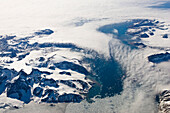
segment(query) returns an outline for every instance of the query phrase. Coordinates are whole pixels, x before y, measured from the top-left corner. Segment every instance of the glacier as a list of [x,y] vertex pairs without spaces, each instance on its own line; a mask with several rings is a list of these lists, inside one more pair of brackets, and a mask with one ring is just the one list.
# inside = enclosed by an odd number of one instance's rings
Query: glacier
[[92,112],[102,113],[169,113],[169,105],[170,67],[169,57],[170,51],[170,39],[169,0],[145,0],[141,1],[133,0],[92,0],[72,0],[68,1],[64,0],[28,0],[30,1],[22,0],[0,0],[0,53],[0,112],[4,113],[16,113],[21,112],[28,113],[32,112],[55,113],[94,113]]

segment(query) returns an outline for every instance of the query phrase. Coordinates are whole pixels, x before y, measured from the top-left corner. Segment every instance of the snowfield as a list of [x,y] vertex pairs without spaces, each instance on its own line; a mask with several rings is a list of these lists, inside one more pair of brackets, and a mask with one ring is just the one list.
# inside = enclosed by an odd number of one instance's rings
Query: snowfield
[[[47,113],[95,113],[157,113],[168,113],[170,104],[169,98],[170,86],[170,17],[169,13],[170,9],[168,6],[170,0],[141,0],[143,1],[132,0],[69,0],[0,0],[0,51],[0,112],[5,113],[17,113],[21,112],[28,113],[40,112]],[[121,79],[123,84],[122,91],[110,97],[100,98],[95,97],[90,99],[95,102],[90,103],[86,100],[89,90],[96,84],[103,86],[93,79],[93,76],[98,76],[91,72],[93,71],[91,65],[96,66],[83,60],[99,58],[102,56],[107,60],[112,58],[120,64],[125,73]]]

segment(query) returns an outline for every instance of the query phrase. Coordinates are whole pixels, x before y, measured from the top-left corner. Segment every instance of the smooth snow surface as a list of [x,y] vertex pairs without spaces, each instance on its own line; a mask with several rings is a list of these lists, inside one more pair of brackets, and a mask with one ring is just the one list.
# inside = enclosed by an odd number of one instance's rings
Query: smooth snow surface
[[[165,3],[169,4],[169,0],[91,0],[0,0],[0,35],[11,35],[9,36],[17,35],[16,40],[26,37],[33,36],[35,37],[28,39],[30,45],[36,42],[40,44],[47,43],[72,43],[79,47],[94,50],[105,56],[105,58],[113,57],[121,64],[122,68],[126,70],[126,77],[123,83],[123,91],[118,95],[111,97],[107,97],[102,99],[94,98],[95,103],[89,103],[85,100],[80,103],[58,104],[55,106],[51,106],[48,104],[37,104],[33,102],[23,105],[23,102],[13,99],[9,100],[3,93],[0,97],[0,108],[6,108],[0,111],[7,113],[57,113],[131,113],[154,113],[158,111],[158,106],[155,100],[155,95],[164,90],[170,88],[170,73],[169,69],[170,63],[169,61],[158,64],[154,64],[148,61],[147,56],[168,51],[170,47],[170,8],[160,8],[158,6]],[[106,25],[123,22],[132,20],[133,19],[149,19],[153,20],[155,19],[165,23],[165,24],[168,29],[165,31],[157,30],[154,36],[147,39],[142,39],[141,42],[151,47],[166,48],[166,50],[162,49],[153,49],[148,47],[140,49],[131,49],[129,46],[122,43],[120,39],[114,38],[113,34],[105,34],[96,30],[100,27]],[[16,59],[12,59],[14,62],[4,67],[18,71],[23,69],[28,75],[31,71],[32,66],[39,65],[36,61],[29,67],[24,64],[31,58],[36,60],[36,56],[43,56],[47,58],[56,54],[54,58],[55,62],[60,62],[67,59],[69,61],[74,62],[73,58],[80,60],[83,58],[84,53],[68,52],[68,48],[60,49],[56,52],[52,52],[47,55],[43,54],[43,50],[35,51],[30,51],[30,54],[20,61]],[[60,76],[55,79],[55,74],[61,70],[55,70],[53,75],[47,76],[56,80],[61,79],[78,79],[83,80],[85,75],[68,70],[75,75],[70,77],[66,76]],[[44,29],[50,29],[54,31],[52,35],[34,36],[34,32]],[[68,92],[74,92],[74,90],[63,85],[59,90],[61,94],[68,90]],[[8,57],[0,58],[0,63],[12,60]],[[18,109],[5,109],[7,108],[15,105],[24,108]],[[161,35],[166,33],[169,37],[166,39]],[[41,71],[51,71],[48,69],[41,68]],[[112,31],[116,34],[119,32],[116,29]],[[3,104],[4,101],[6,103],[7,107]],[[12,42],[8,42],[8,44],[12,44]],[[76,85],[81,88],[79,84]],[[13,78],[17,80],[17,77]],[[91,80],[85,80],[88,82]],[[159,6],[163,7],[163,5]]]

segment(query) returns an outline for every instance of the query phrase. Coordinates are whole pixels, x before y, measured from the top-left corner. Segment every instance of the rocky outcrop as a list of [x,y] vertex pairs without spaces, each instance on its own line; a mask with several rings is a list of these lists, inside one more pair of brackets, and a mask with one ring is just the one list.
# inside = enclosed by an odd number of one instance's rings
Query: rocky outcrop
[[148,60],[151,62],[155,63],[159,63],[170,60],[170,53],[166,52],[166,53],[155,54],[148,57]]
[[[81,94],[87,93],[91,87],[90,80],[85,76],[90,74],[85,67],[84,67],[79,59],[73,55],[72,57],[60,54],[64,51],[64,53],[68,52],[69,54],[73,51],[73,53],[79,54],[80,50],[82,50],[80,54],[82,55],[85,50],[71,43],[39,43],[37,42],[29,44],[29,39],[36,38],[43,38],[43,36],[50,35],[55,32],[49,29],[45,29],[36,32],[29,36],[21,38],[14,36],[0,36],[0,97],[3,93],[4,98],[16,100],[20,102],[27,103],[32,101],[39,102],[55,103],[62,102],[80,102],[85,97]],[[58,53],[59,50],[59,55]]]
[[60,96],[59,95],[58,102],[67,102],[65,103],[72,102],[80,102],[84,99],[79,95],[75,94],[64,94]]
[[11,82],[12,78],[17,76],[17,72],[15,70],[11,70],[6,68],[1,68],[0,66],[0,94],[1,94],[5,91],[6,87],[6,85],[10,80]]
[[158,95],[159,109],[159,113],[170,113],[170,90],[165,90],[159,94]]
[[145,33],[143,34],[141,34],[140,37],[143,38],[149,38],[149,35]]
[[67,70],[70,69],[77,72],[87,75],[89,74],[87,70],[83,67],[79,65],[75,64],[71,62],[66,61],[62,61],[64,62],[56,63],[54,65],[55,67],[63,70]]
[[[139,19],[137,22],[130,26],[129,27],[127,31],[128,36],[129,35],[136,36],[140,38],[149,38],[150,36],[154,36],[154,31],[155,33],[156,29],[163,30],[167,30],[168,28],[167,29],[163,23],[156,20],[144,19]],[[164,33],[163,38],[168,38],[166,34],[165,35]]]
[[133,45],[139,48],[144,48],[148,46],[142,43],[134,43],[131,45]]
[[165,34],[161,37],[164,38],[168,38],[168,34]]
[[[7,76],[2,76],[0,77],[1,81],[1,86],[3,83],[3,91],[0,92],[3,92],[7,87],[7,97],[14,98],[22,101],[25,103],[29,103],[32,99],[33,101],[33,97],[39,97],[41,102],[55,103],[62,102],[80,102],[83,98],[81,95],[75,94],[66,93],[62,95],[59,95],[57,88],[59,88],[60,85],[58,84],[61,83],[67,85],[68,87],[77,89],[77,90],[86,92],[89,88],[89,86],[86,82],[79,80],[57,80],[44,78],[40,75],[44,74],[48,74],[48,73],[41,71],[40,71],[37,69],[33,69],[31,73],[30,74],[26,74],[23,70],[20,71],[12,81],[8,81],[7,83]],[[73,82],[78,83],[82,85],[82,89],[79,89]],[[33,85],[37,84],[37,86],[36,87]],[[32,89],[33,91],[33,92],[31,91]],[[48,87],[50,88],[47,88]]]
[[63,75],[63,74],[71,76],[71,73],[70,72],[62,71],[63,72],[59,72],[59,74]]
[[44,29],[46,30],[41,30],[34,33],[36,35],[50,35],[55,32],[50,29]]

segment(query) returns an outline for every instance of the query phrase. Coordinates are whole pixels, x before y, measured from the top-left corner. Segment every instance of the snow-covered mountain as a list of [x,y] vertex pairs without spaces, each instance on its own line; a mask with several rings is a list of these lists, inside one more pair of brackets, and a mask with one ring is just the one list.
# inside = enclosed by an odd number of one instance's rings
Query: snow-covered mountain
[[[78,48],[76,45],[69,43],[37,43],[29,44],[29,40],[33,38],[42,38],[53,33],[53,31],[49,29],[45,29],[34,33],[30,36],[17,39],[17,36],[1,36],[1,60],[0,58],[1,64],[1,68],[0,72],[1,76],[1,94],[5,93],[6,97],[17,99],[25,103],[29,103],[30,101],[43,102],[53,103],[64,102],[80,102],[84,97],[79,93],[87,93],[93,83],[93,82],[85,76],[90,74],[80,61],[85,56],[82,48]],[[69,54],[69,57],[65,56]]]

